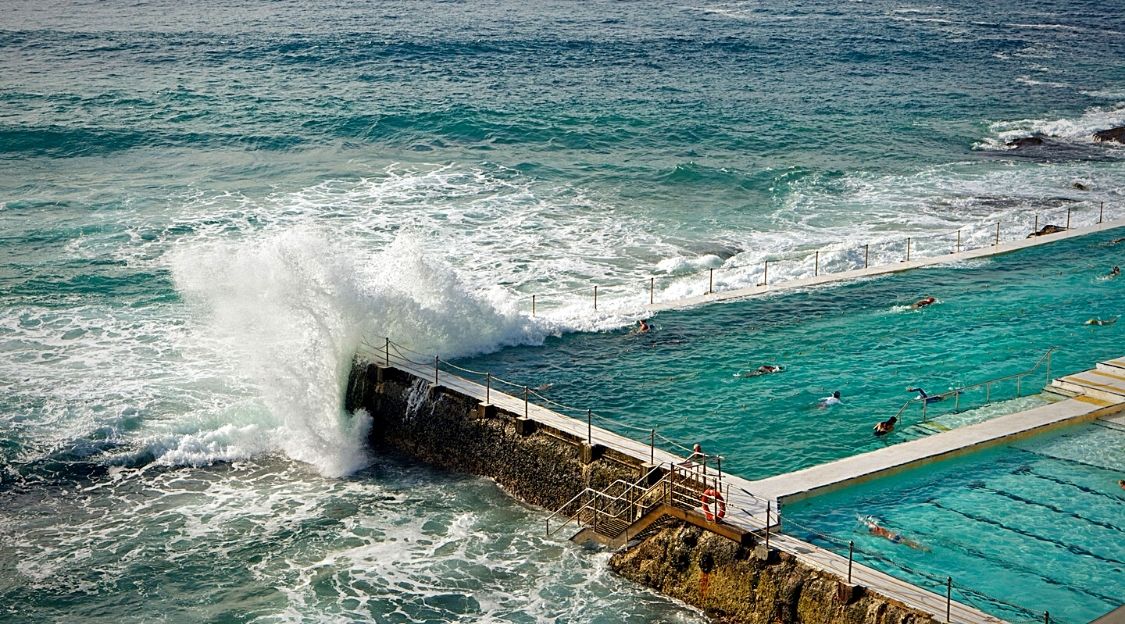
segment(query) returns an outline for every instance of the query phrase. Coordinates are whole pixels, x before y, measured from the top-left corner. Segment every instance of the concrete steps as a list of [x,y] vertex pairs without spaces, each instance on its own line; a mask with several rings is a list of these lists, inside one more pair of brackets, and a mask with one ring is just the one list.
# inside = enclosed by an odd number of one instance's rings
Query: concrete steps
[[1118,369],[1113,364],[1100,363],[1097,368],[1056,379],[1051,383],[1050,388],[1052,392],[1069,392],[1076,396],[1080,395],[1113,403],[1125,401],[1125,369]]

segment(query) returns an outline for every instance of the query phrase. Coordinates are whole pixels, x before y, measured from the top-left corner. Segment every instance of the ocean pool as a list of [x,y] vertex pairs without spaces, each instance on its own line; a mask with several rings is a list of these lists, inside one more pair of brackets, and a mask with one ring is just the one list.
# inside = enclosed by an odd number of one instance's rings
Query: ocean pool
[[[904,418],[895,434],[878,440],[871,435],[871,425],[894,414],[911,395],[905,388],[919,386],[935,393],[1028,369],[1052,346],[1060,347],[1052,356],[1052,377],[1091,368],[1097,361],[1120,356],[1124,324],[1085,326],[1088,317],[1116,317],[1125,305],[1125,278],[1105,279],[1105,272],[1125,257],[1121,230],[1111,230],[985,259],[684,310],[661,312],[651,319],[654,331],[638,335],[626,329],[611,332],[566,334],[548,339],[543,345],[508,348],[486,355],[456,360],[454,364],[529,386],[550,400],[576,408],[570,414],[583,417],[592,408],[600,426],[643,441],[656,429],[659,445],[673,451],[699,441],[708,452],[724,455],[724,469],[753,480],[876,449],[910,438],[920,413]],[[985,408],[992,415],[1025,409],[1038,400],[1026,398]],[[735,375],[766,363],[785,366],[783,373],[748,378]],[[1038,393],[1048,379],[1044,368],[1019,388],[1024,395]],[[839,389],[843,404],[827,409],[818,408],[819,398]],[[1015,383],[992,388],[992,399],[1016,398]],[[937,297],[938,303],[917,311],[908,304],[926,295]],[[941,421],[952,405],[934,405],[927,416]],[[966,394],[963,410],[984,398]]]

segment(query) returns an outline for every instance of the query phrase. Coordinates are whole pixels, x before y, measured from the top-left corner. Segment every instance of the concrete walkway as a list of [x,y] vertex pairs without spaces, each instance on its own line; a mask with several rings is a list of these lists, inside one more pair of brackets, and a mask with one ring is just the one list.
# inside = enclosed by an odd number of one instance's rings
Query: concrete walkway
[[861,278],[891,274],[917,268],[958,262],[997,255],[1077,237],[1096,232],[1125,227],[1125,218],[1087,227],[1075,228],[1058,233],[1006,242],[991,246],[937,256],[919,258],[892,264],[821,275],[813,277],[778,282],[760,286],[730,290],[664,302],[658,302],[645,307],[652,312],[693,307],[710,303],[735,300],[763,294],[810,287]]
[[1103,363],[1097,368],[1055,380],[1049,389],[1059,389],[1074,397],[1069,399],[914,440],[793,472],[752,482],[748,488],[757,495],[783,504],[887,475],[912,467],[1046,431],[1052,428],[1076,423],[1125,410],[1125,368],[1116,368],[1122,375],[1102,370],[1111,363]]

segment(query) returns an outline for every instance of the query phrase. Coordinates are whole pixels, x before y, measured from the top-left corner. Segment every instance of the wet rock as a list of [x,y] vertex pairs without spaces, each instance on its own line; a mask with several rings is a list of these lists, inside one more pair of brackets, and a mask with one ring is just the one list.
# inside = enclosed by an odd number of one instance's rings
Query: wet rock
[[1072,183],[1072,188],[1076,190],[1085,191],[1089,191],[1089,186],[1081,182],[1077,182]]
[[1040,230],[1031,233],[1026,237],[1028,238],[1036,237],[1063,232],[1067,231],[1065,227],[1049,224],[1043,226]]
[[1104,142],[1115,142],[1125,144],[1125,126],[1099,131],[1094,133],[1094,137],[1095,141]]
[[1018,148],[1016,149],[1036,146],[1040,146],[1044,144],[1044,140],[1038,136],[1032,136],[1028,137],[1023,137],[1010,141],[1006,145],[1009,147]]

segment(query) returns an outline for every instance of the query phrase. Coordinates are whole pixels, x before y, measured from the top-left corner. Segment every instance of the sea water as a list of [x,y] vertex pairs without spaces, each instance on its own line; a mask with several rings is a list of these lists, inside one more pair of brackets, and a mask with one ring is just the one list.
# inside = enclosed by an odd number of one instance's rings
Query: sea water
[[[528,296],[627,283],[641,296],[650,276],[664,276],[658,298],[698,294],[699,280],[675,281],[684,273],[828,246],[874,245],[872,262],[898,261],[900,248],[878,244],[1000,221],[1004,238],[1023,237],[1036,214],[1073,212],[1088,224],[1101,207],[1121,213],[1125,160],[1120,146],[1092,142],[1091,132],[1125,123],[1122,13],[1101,2],[790,3],[689,1],[685,3],[189,2],[8,2],[0,20],[0,612],[5,620],[225,621],[476,621],[696,620],[696,613],[602,574],[602,557],[539,538],[538,511],[521,508],[486,482],[426,471],[366,452],[367,417],[341,412],[344,374],[362,337],[389,336],[420,351],[462,358],[586,330],[616,330],[643,313],[634,305],[573,306],[549,301],[530,318]],[[1047,144],[1015,151],[1006,141],[1037,132]],[[1011,360],[1019,368],[1043,345]],[[1116,313],[1108,297],[1095,313]]]

